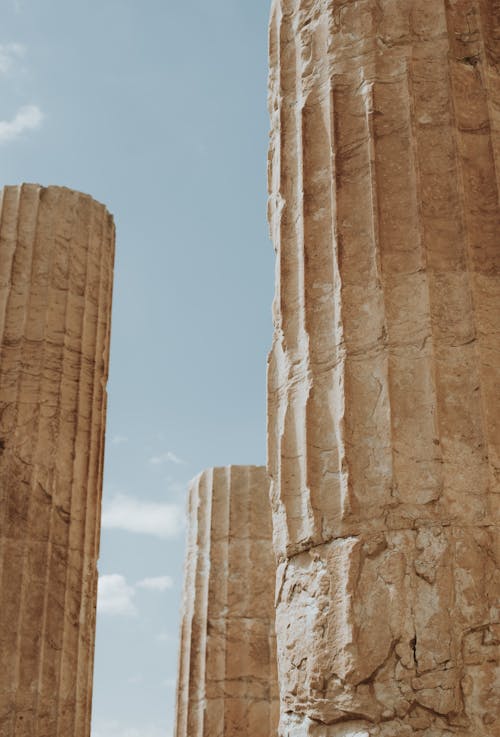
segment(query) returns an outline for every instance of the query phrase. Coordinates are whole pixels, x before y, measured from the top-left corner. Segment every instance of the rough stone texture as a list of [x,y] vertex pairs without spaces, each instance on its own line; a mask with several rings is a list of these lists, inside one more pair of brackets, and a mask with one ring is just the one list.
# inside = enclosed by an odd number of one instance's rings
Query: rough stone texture
[[230,466],[206,471],[196,478],[190,486],[188,509],[188,533],[177,701],[176,737],[274,737],[277,732],[279,711],[274,628],[274,597],[275,563],[272,547],[271,515],[268,498],[269,483],[265,467]]
[[114,224],[107,210],[89,197],[64,188],[25,185],[3,189],[0,207],[0,737],[89,737],[90,717],[101,495],[114,243]]
[[277,624],[283,735],[326,737],[495,737],[500,735],[500,546],[498,533],[500,478],[500,4],[492,0],[277,0],[273,3],[270,33],[271,76],[270,223],[277,256],[274,342],[269,365],[269,455],[275,548],[278,555]]

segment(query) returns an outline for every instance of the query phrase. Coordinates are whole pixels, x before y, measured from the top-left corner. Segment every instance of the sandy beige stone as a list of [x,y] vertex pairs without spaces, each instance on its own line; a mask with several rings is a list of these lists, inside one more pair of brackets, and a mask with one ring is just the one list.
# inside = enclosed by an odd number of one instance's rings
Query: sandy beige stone
[[500,734],[498,533],[500,478],[500,15],[495,3],[484,0],[351,0],[274,0],[270,30],[270,224],[277,257],[274,341],[269,363],[269,460],[275,548],[280,560],[277,624],[283,735],[414,737],[495,737]]
[[332,727],[326,734],[336,736],[351,720],[371,735],[420,734],[419,729],[429,729],[424,734],[492,735],[492,723],[498,724],[498,663],[500,647],[498,620],[498,593],[500,585],[500,552],[498,532],[491,528],[455,528],[439,526],[336,540],[294,556],[279,567],[280,592],[277,619],[279,671],[284,713],[282,728],[286,729],[289,719],[302,715]]
[[177,701],[176,737],[273,737],[277,732],[279,705],[278,701],[274,623],[274,595],[275,565],[272,544],[271,515],[268,497],[269,483],[265,468],[250,466],[231,466],[207,470],[191,483],[189,493],[187,546]]
[[62,188],[26,185],[3,188],[0,204],[0,737],[89,737],[100,517],[113,263],[114,253],[114,224],[107,210],[88,196]]

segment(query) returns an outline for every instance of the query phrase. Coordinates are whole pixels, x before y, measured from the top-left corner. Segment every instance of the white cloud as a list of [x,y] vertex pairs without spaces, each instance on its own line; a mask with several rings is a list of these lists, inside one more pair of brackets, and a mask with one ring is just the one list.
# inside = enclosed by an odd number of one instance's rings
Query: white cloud
[[180,505],[144,501],[118,494],[104,507],[102,518],[102,527],[109,529],[118,529],[134,533],[146,534],[165,539],[176,537],[182,531],[184,524],[184,515]]
[[124,576],[120,574],[108,574],[99,576],[97,608],[99,614],[121,615],[130,616],[137,614],[137,610],[134,601],[137,587],[153,591],[163,592],[173,587],[174,581],[170,576],[150,577],[145,578],[136,583],[135,586],[129,584]]
[[134,588],[128,585],[124,576],[118,574],[100,575],[98,585],[98,589],[97,610],[99,614],[103,614],[133,616],[137,613],[133,600],[135,593]]
[[[17,138],[26,131],[37,129],[41,124],[44,116],[41,110],[37,105],[31,104],[20,108],[12,119],[8,120],[0,120],[0,144],[8,142]],[[26,53],[26,49],[22,44],[16,43],[0,44],[0,77],[8,77],[20,64]]]
[[5,143],[13,140],[26,131],[35,129],[39,127],[43,119],[43,115],[40,109],[35,105],[30,105],[21,108],[13,119],[9,121],[0,121],[0,143]]
[[170,462],[179,465],[184,465],[185,461],[180,458],[174,453],[171,451],[167,451],[167,452],[150,458],[149,461],[152,465],[158,465]]
[[120,435],[116,435],[112,437],[111,443],[114,445],[120,445],[124,444],[128,442],[128,437]]
[[16,43],[11,43],[7,44],[0,44],[0,75],[8,75],[17,62],[25,56],[26,50],[22,44]]
[[135,585],[138,587],[150,590],[158,591],[162,592],[172,588],[174,584],[173,579],[169,576],[163,576],[159,577],[154,577],[144,578]]

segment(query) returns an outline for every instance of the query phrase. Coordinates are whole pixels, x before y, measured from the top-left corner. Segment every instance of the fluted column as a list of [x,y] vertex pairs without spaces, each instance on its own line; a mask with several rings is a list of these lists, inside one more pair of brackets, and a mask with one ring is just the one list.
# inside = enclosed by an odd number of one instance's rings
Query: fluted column
[[176,737],[275,737],[277,732],[278,704],[274,624],[274,592],[275,568],[271,537],[271,516],[268,497],[269,485],[265,467],[230,466],[205,471],[192,482],[189,492],[187,549],[177,699]]
[[89,737],[100,517],[114,244],[114,224],[107,210],[88,196],[64,188],[26,185],[3,188],[0,205],[0,737]]
[[491,737],[499,723],[500,577],[499,515],[500,511],[500,6],[490,0],[274,0],[270,30],[270,110],[272,121],[270,156],[270,226],[277,256],[274,341],[269,363],[269,460],[275,548],[278,555],[277,625],[283,735],[414,737]]

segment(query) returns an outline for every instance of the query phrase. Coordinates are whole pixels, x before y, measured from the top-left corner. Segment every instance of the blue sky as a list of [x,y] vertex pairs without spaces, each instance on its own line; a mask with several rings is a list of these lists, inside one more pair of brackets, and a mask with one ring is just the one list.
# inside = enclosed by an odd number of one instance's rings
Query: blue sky
[[0,152],[3,184],[33,182],[66,185],[89,193],[108,206],[118,224],[102,541],[99,566],[101,581],[97,637],[93,737],[170,737],[173,713],[184,536],[183,520],[186,482],[203,468],[213,465],[265,463],[265,362],[271,338],[271,307],[274,268],[266,221],[266,163],[268,120],[266,106],[268,0],[32,0],[0,0],[2,27],[0,38]]

